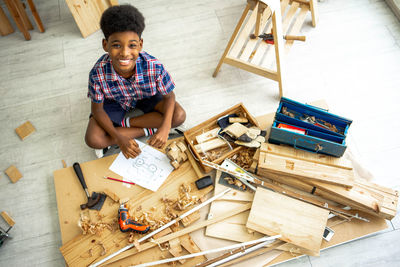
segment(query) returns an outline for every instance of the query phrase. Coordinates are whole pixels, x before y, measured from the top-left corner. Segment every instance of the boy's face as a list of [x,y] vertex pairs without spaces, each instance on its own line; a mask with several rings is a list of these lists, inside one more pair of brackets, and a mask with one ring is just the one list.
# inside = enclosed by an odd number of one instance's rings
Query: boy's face
[[134,74],[136,61],[142,48],[143,44],[143,40],[136,33],[131,31],[125,32],[119,32],[111,34],[108,38],[108,40],[103,39],[103,47],[104,51],[108,52],[112,62],[113,67],[118,74],[125,78],[130,78]]

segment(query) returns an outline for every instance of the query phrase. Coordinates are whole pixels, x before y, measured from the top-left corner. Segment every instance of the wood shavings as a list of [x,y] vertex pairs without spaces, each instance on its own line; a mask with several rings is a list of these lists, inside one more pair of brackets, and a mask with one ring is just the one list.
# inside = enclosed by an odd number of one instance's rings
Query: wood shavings
[[97,244],[102,248],[101,253],[100,251],[100,256],[104,256],[106,253],[106,249],[103,243],[99,241]]
[[116,222],[110,223],[106,223],[101,221],[99,222],[93,222],[86,216],[81,213],[81,216],[79,221],[78,222],[78,226],[82,229],[82,233],[83,235],[90,234],[95,234],[99,236],[102,234],[105,229],[107,229],[114,233],[115,229],[115,226]]
[[250,168],[253,161],[253,157],[255,153],[255,150],[253,149],[245,149],[243,150],[242,150],[238,153],[233,155],[230,159],[236,164],[242,168],[246,170],[247,170]]
[[246,185],[243,184],[240,180],[230,177],[225,177],[224,180],[226,180],[228,184],[231,184],[241,188],[244,190],[246,189]]

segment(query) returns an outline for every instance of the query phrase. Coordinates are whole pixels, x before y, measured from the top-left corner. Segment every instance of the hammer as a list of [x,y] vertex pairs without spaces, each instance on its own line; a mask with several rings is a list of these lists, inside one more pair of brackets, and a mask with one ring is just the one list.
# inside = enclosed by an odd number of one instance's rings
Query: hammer
[[86,194],[88,202],[79,206],[81,207],[79,208],[84,209],[88,208],[91,209],[100,210],[105,201],[106,195],[101,193],[94,192],[93,191],[91,196],[90,196],[84,177],[81,169],[79,163],[75,162],[73,165],[74,170]]
[[[266,33],[264,33],[260,35],[258,37],[264,39],[262,40],[269,44],[274,44],[274,38],[272,33],[268,34]],[[283,38],[286,40],[291,40],[306,41],[306,37],[304,36],[285,35],[284,35]],[[251,39],[255,39],[257,36],[256,36],[253,34],[251,34],[250,37]]]

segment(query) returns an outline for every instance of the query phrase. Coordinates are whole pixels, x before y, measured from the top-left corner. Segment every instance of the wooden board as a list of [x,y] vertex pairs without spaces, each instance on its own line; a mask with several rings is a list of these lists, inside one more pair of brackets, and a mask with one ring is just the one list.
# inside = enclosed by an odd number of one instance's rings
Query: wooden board
[[271,173],[293,177],[302,180],[307,181],[309,180],[321,182],[349,188],[353,187],[354,175],[353,171],[334,167],[321,164],[288,157],[261,152],[260,155],[257,173],[261,175],[265,173]]
[[112,5],[117,5],[119,1],[99,0],[95,1],[77,0],[65,0],[74,18],[77,25],[80,30],[83,37],[85,38],[96,31],[100,28],[100,20],[101,16],[105,9],[106,9]]
[[23,177],[19,170],[13,165],[10,166],[10,167],[5,170],[5,172],[12,182],[15,183],[20,179]]
[[[249,211],[246,211],[231,217],[221,222],[211,225],[207,226],[205,233],[206,236],[224,239],[239,242],[245,242],[258,239],[266,235],[253,231],[249,232],[246,227],[246,223],[249,215]],[[219,200],[213,202],[210,208],[209,213],[209,217],[213,217],[217,216],[222,213],[228,209],[235,209],[244,205],[244,203],[235,201],[223,200]]]
[[[366,222],[358,220],[353,220],[331,227],[335,232],[334,236],[332,238],[329,242],[323,240],[321,246],[321,250],[324,249],[346,243],[359,238],[370,235],[388,228],[388,226],[385,220],[379,217],[373,216],[360,212],[360,216],[368,218],[371,222]],[[268,263],[267,266],[273,265],[279,263],[292,259],[298,256],[297,254],[293,254],[289,252],[284,252],[275,259]]]
[[[72,168],[71,167],[58,170],[54,172],[54,177],[57,195],[58,209],[66,209],[59,215],[60,225],[63,229],[62,234],[62,238],[65,244],[60,249],[66,261],[69,266],[84,266],[96,260],[100,257],[98,242],[102,242],[107,249],[107,256],[128,244],[127,239],[128,234],[118,231],[112,232],[105,230],[101,236],[81,235],[81,231],[77,225],[79,218],[79,205],[85,202],[86,197]],[[191,194],[200,197],[209,192],[214,187],[208,187],[202,190],[196,190],[194,182],[198,177],[189,162],[185,162],[180,168],[172,172],[171,174],[156,193],[142,188],[136,185],[128,187],[124,184],[118,183],[101,178],[103,176],[108,176],[119,177],[112,173],[108,168],[116,157],[116,155],[81,164],[81,166],[89,191],[101,191],[106,188],[118,193],[122,197],[129,197],[128,206],[132,208],[141,206],[143,210],[150,210],[151,207],[155,207],[158,215],[162,207],[160,199],[164,196],[172,199],[177,198],[179,186],[184,182],[190,185],[193,191]],[[102,209],[99,213],[103,217],[103,221],[115,221],[118,207],[112,200],[107,199]],[[126,259],[126,263],[137,262],[135,256],[135,260],[130,259]],[[92,248],[92,257],[87,253]],[[188,260],[187,264],[193,264],[193,262]],[[158,259],[160,252],[156,253]]]
[[280,234],[283,236],[279,239],[309,250],[309,255],[318,256],[322,240],[322,236],[327,222],[329,211],[314,206],[282,195],[262,188],[257,189],[246,226],[251,229],[269,235],[275,235]]
[[339,158],[327,155],[309,152],[304,150],[297,149],[293,147],[287,145],[281,144],[283,145],[278,145],[267,143],[262,143],[260,148],[261,152],[288,157],[286,158],[300,159],[306,161],[320,164],[335,167],[349,170],[353,169],[352,163],[348,160],[343,157]]
[[20,138],[22,140],[23,140],[31,134],[35,132],[35,128],[34,127],[31,123],[30,121],[27,121],[21,125],[15,129],[15,130],[17,134]]

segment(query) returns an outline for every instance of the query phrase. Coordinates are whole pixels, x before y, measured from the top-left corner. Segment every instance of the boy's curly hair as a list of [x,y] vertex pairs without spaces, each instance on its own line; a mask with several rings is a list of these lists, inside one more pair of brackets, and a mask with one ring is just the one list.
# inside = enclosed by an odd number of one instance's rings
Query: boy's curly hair
[[120,5],[112,6],[105,10],[101,17],[100,23],[101,29],[104,35],[106,40],[108,40],[108,37],[112,34],[118,32],[132,31],[138,34],[140,38],[145,27],[144,17],[139,10],[135,7],[131,5],[125,4],[127,5]]

